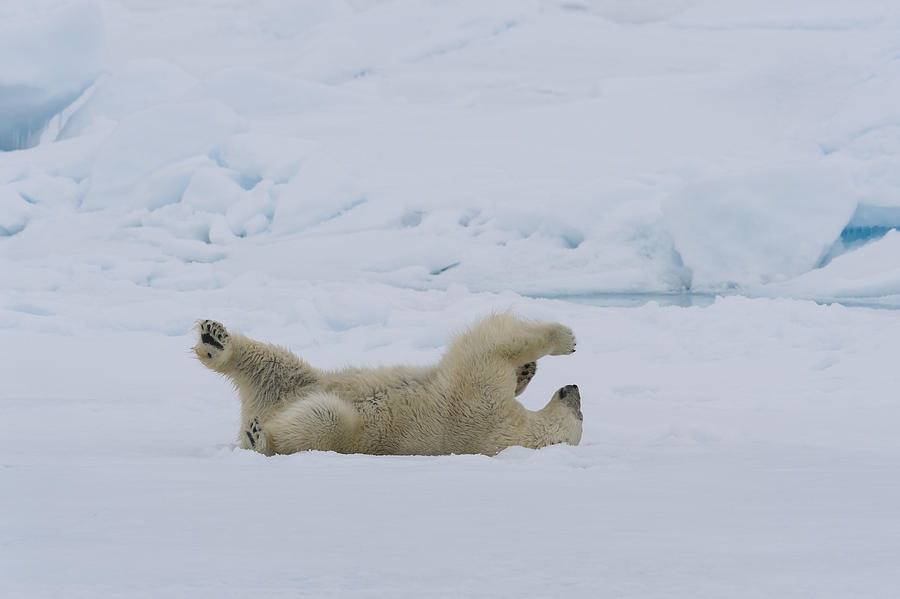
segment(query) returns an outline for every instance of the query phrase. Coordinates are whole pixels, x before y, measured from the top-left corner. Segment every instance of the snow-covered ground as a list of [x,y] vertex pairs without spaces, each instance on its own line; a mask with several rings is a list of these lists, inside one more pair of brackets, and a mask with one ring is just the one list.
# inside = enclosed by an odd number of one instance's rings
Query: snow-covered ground
[[[897,400],[900,312],[848,306],[900,307],[900,7],[888,1],[540,0],[375,0],[219,2],[13,0],[0,8],[0,412],[0,597],[893,597],[900,582],[900,404]],[[434,362],[448,336],[489,311],[507,309],[571,325],[580,339],[575,356],[544,359],[523,401],[536,409],[562,384],[579,384],[586,429],[581,446],[507,450],[498,456],[380,457],[311,453],[269,458],[234,448],[239,413],[232,389],[189,357],[192,324],[201,317],[291,348],[319,367]]]

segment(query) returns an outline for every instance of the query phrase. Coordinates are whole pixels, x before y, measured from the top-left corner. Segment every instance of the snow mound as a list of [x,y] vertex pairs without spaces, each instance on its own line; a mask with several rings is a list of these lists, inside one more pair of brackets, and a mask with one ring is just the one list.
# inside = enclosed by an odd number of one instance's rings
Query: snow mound
[[[867,304],[895,305],[900,296],[900,262],[897,258],[900,254],[900,230],[888,229],[878,238],[853,251],[848,252],[835,258],[825,267],[811,271],[781,285],[776,285],[767,291],[773,294],[782,293],[799,297],[822,298],[837,300],[853,299],[866,300]],[[871,301],[878,297],[880,301]]]
[[[172,166],[185,160],[214,155],[219,145],[231,135],[243,131],[244,123],[230,108],[218,102],[208,100],[173,104],[163,104],[129,115],[120,122],[94,161],[92,173],[93,187],[85,199],[84,207],[91,209],[114,207],[146,207],[151,209],[180,200],[180,193],[185,187],[178,189],[186,174],[177,169],[171,171]],[[161,175],[168,182],[164,168],[168,168],[175,179],[170,187],[157,180]],[[162,187],[167,193],[158,192]]]
[[859,236],[864,236],[866,229],[888,229],[900,227],[900,206],[884,206],[860,203],[857,207],[842,236],[852,231]]
[[821,261],[849,221],[857,203],[848,183],[840,173],[819,167],[806,167],[790,170],[756,172],[688,184],[663,202],[664,217],[677,250],[692,273],[691,287],[696,290],[750,288],[787,279],[809,271]]
[[49,121],[79,97],[94,81],[102,70],[105,46],[103,20],[98,8],[91,4],[75,4],[46,14],[39,14],[36,10],[24,16],[7,17],[0,24],[0,89],[0,150],[6,151],[27,148],[36,145]]
[[66,139],[80,135],[90,130],[100,122],[116,122],[128,115],[155,105],[176,100],[197,84],[196,79],[177,66],[169,62],[152,59],[141,59],[127,62],[98,80],[96,87],[82,106],[72,114],[61,131],[59,138]]
[[7,237],[12,236],[24,230],[28,222],[31,210],[31,207],[21,194],[14,192],[10,187],[0,187],[0,237]]

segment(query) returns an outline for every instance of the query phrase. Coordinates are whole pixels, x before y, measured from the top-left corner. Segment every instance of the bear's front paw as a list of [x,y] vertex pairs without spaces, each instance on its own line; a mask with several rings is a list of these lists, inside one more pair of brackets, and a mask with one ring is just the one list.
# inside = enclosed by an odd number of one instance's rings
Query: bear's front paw
[[230,336],[225,327],[220,323],[210,320],[204,320],[199,323],[198,327],[200,338],[198,343],[195,349],[200,356],[210,359],[216,359],[226,350],[230,342]]
[[571,329],[563,325],[554,323],[550,325],[550,338],[551,346],[550,355],[567,355],[575,352],[576,341],[575,336]]

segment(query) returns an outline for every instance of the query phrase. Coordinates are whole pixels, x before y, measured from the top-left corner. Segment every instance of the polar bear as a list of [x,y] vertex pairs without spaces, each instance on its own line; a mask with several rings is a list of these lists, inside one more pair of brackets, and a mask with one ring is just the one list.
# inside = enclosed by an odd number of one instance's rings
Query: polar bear
[[570,329],[560,324],[526,320],[506,313],[488,316],[455,338],[437,365],[422,367],[399,366],[370,369],[350,368],[333,372],[315,369],[286,349],[228,332],[222,324],[207,319],[198,323],[199,340],[193,349],[202,364],[232,380],[241,399],[241,447],[268,455],[320,450],[348,453],[425,455],[456,454],[494,454],[512,445],[536,448],[559,443],[578,444],[583,433],[579,389],[573,384],[558,389],[543,409],[531,412],[516,400],[536,373],[536,361],[544,355],[565,355],[575,352],[575,337]]

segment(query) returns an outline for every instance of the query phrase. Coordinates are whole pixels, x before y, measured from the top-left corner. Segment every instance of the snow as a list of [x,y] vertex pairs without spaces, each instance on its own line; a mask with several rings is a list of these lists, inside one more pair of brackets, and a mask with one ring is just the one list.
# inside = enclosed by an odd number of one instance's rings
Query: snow
[[[81,26],[86,39],[107,45],[102,77],[67,77],[92,89],[58,116],[58,134],[21,157],[11,156],[0,180],[12,185],[49,175],[90,182],[81,191],[78,209],[118,214],[127,223],[179,204],[178,218],[152,218],[176,246],[183,234],[218,246],[260,236],[307,252],[314,236],[325,234],[341,248],[368,247],[360,276],[378,283],[439,290],[458,283],[474,291],[512,290],[532,296],[737,290],[751,295],[772,295],[766,288],[822,267],[846,248],[837,244],[857,204],[897,207],[894,91],[898,77],[889,49],[897,26],[896,11],[879,3],[782,6],[778,3],[728,9],[702,2],[463,3],[457,6],[400,2],[308,4],[304,10],[273,0],[254,7],[159,4],[147,8],[113,1],[46,9],[69,28],[102,12],[102,25]],[[351,256],[331,250],[315,270],[295,269],[296,280],[341,278]],[[58,62],[37,51],[26,57],[49,74]],[[23,5],[17,20],[40,11]],[[404,248],[420,244],[429,246],[410,254]]]
[[[700,597],[888,597],[900,581],[900,489],[895,364],[900,346],[900,284],[899,10],[889,2],[652,0],[423,1],[361,0],[256,3],[14,0],[0,7],[0,230],[2,360],[0,369],[0,574],[0,596],[39,597],[299,597]],[[269,458],[235,448],[239,412],[232,388],[190,358],[191,327],[198,318],[216,318],[235,330],[289,347],[318,367],[434,362],[452,333],[495,309],[569,324],[580,338],[576,355],[545,359],[522,401],[535,410],[562,384],[577,383],[584,395],[585,433],[579,447],[513,448],[497,456],[381,457],[309,453]]]
[[[561,383],[576,380],[585,394],[585,436],[581,446],[509,450],[496,457],[385,458],[314,453],[268,458],[232,448],[237,405],[228,386],[186,357],[191,338],[150,332],[98,331],[71,335],[13,332],[7,338],[23,350],[3,360],[3,421],[16,422],[2,439],[4,493],[0,501],[4,548],[2,587],[10,596],[239,596],[255,591],[280,596],[557,596],[697,596],[882,596],[898,582],[896,403],[890,394],[900,331],[892,312],[818,306],[809,302],[728,298],[705,308],[601,309],[545,300],[518,301],[518,310],[571,323],[583,339],[574,357],[545,360],[525,400],[534,409]],[[319,316],[328,292],[296,306],[298,317],[278,322],[248,314],[248,332],[289,345],[320,365],[339,365],[350,357],[379,364],[402,356],[417,363],[435,359],[446,331],[508,298],[396,291],[349,321],[355,303],[349,291]]]
[[26,10],[16,11],[17,3],[0,11],[0,57],[4,57],[0,64],[0,151],[31,147],[37,143],[46,125],[91,86],[101,72],[104,50],[104,30],[99,8],[92,4],[77,3],[57,9],[41,10],[41,6],[33,6]]
[[[897,258],[900,254],[900,233],[896,229],[885,232],[882,238],[867,244],[857,250],[839,256],[822,269],[814,270],[783,284],[784,290],[797,296],[818,297],[829,297],[833,300],[844,301],[866,301],[872,304],[895,305],[900,295],[900,287],[897,283],[897,273],[900,263]],[[773,291],[777,292],[781,290],[777,286]]]
[[852,226],[857,202],[843,178],[821,168],[807,169],[793,165],[789,170],[761,172],[692,183],[672,196],[663,206],[664,215],[676,248],[692,274],[692,284],[706,289],[724,284],[729,287],[753,287],[807,273],[818,265],[846,226]]

